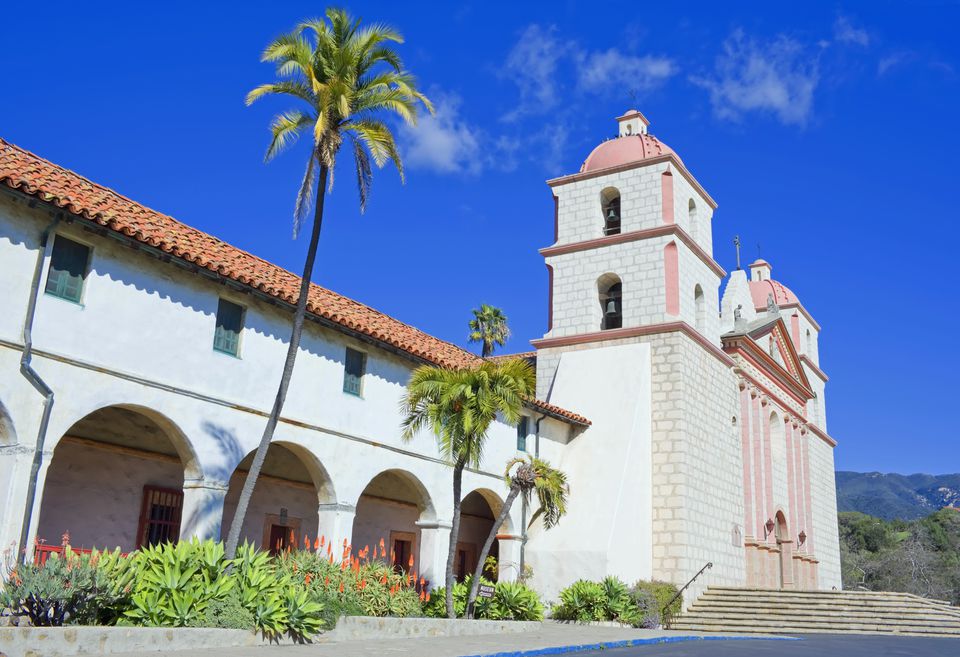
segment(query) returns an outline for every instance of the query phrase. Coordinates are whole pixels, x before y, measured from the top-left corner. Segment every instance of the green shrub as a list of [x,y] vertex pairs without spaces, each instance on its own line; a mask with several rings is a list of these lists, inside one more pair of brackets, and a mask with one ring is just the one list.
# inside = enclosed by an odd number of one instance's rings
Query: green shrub
[[[519,582],[499,582],[495,584],[485,579],[481,579],[481,585],[494,586],[494,596],[490,598],[478,597],[475,604],[474,617],[478,619],[503,620],[517,620],[530,621],[543,619],[543,606],[539,596],[534,590]],[[423,614],[428,617],[446,618],[445,595],[445,587],[439,587],[432,592],[430,597],[423,607]],[[473,576],[468,576],[464,581],[456,584],[453,591],[455,612],[458,618],[465,616],[466,604]]]
[[543,619],[543,606],[539,596],[534,590],[519,582],[497,582],[495,589],[495,593],[482,617],[497,620],[538,621]]
[[586,622],[607,620],[607,603],[606,590],[601,583],[584,580],[578,580],[560,592],[560,604],[554,607],[552,615],[554,619],[582,622]]
[[10,570],[6,575],[0,595],[0,608],[8,608],[13,615],[28,617],[34,626],[58,626],[66,624],[110,624],[125,606],[133,572],[119,552],[80,554],[73,552],[67,544],[62,555],[51,554],[44,564],[22,564]]
[[651,581],[639,580],[632,586],[632,592],[643,591],[653,598],[657,619],[656,624],[660,623],[660,615],[665,606],[670,603],[669,615],[673,616],[679,614],[682,609],[682,598],[677,598],[672,604],[670,602],[678,592],[677,586],[671,583],[655,580]]
[[197,626],[212,628],[237,629],[249,630],[255,627],[254,615],[242,603],[239,591],[233,587],[223,598],[210,601],[205,613]]

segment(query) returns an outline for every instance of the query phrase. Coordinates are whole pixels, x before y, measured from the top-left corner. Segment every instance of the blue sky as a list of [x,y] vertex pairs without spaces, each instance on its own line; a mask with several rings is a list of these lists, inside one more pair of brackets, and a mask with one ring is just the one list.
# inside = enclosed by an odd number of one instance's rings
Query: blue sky
[[[349,168],[341,168],[328,207],[315,280],[441,337],[464,345],[469,311],[483,301],[504,307],[514,333],[507,350],[522,351],[546,330],[546,272],[537,250],[552,240],[552,200],[544,179],[575,171],[596,143],[615,133],[614,116],[635,105],[651,120],[651,132],[675,149],[719,204],[713,225],[715,258],[727,269],[734,267],[733,234],[741,235],[748,260],[761,253],[823,326],[820,361],[828,374],[829,431],[841,442],[835,457],[840,470],[960,472],[957,423],[948,410],[956,403],[958,356],[956,155],[960,104],[960,4],[952,2],[781,3],[651,3],[561,2],[548,4],[487,2],[472,4],[357,2],[348,6],[356,15],[393,24],[405,35],[405,62],[437,104],[438,116],[400,134],[408,173],[405,187],[392,169],[377,173],[367,214],[360,216]],[[297,147],[267,166],[262,161],[270,116],[287,105],[269,100],[246,109],[245,91],[271,79],[272,69],[257,59],[268,40],[323,9],[323,3],[282,3],[32,3],[0,26],[0,57],[6,77],[0,100],[0,135],[161,211],[298,272],[307,240],[290,241],[291,209],[306,153]]]

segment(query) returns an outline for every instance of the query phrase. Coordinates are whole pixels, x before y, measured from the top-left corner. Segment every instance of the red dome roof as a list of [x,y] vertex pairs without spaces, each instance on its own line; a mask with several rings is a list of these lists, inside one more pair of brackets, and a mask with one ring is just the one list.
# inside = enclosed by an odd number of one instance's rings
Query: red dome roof
[[767,306],[767,302],[769,295],[773,295],[774,302],[779,306],[783,306],[800,303],[797,296],[788,288],[778,281],[768,279],[764,280],[752,280],[749,284],[751,294],[754,305],[757,310],[765,310]]
[[649,134],[634,134],[621,136],[604,142],[597,146],[586,159],[579,172],[594,171],[633,163],[669,154],[673,154],[679,159],[675,152],[668,146]]

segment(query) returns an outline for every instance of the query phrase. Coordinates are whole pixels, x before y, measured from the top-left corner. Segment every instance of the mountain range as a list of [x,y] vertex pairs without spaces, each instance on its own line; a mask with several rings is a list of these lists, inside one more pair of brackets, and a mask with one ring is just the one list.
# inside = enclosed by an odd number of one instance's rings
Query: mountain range
[[960,474],[933,475],[923,474],[904,475],[892,473],[836,471],[838,511],[857,511],[888,520],[898,519],[911,520],[926,516],[944,507],[960,508]]

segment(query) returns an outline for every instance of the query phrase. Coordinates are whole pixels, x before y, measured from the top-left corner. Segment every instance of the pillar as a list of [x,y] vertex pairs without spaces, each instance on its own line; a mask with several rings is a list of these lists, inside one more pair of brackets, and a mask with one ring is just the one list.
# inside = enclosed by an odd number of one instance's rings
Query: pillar
[[353,504],[337,503],[321,503],[318,508],[318,533],[326,538],[332,546],[334,558],[338,560],[342,557],[342,550],[345,540],[348,545],[352,544],[352,533],[354,521],[356,514],[356,508]]
[[181,513],[180,540],[187,540],[195,537],[201,540],[226,538],[220,536],[223,517],[224,500],[228,490],[228,483],[217,480],[200,478],[202,479],[185,479],[183,486],[183,501]]
[[448,521],[428,520],[423,520],[415,522],[420,531],[420,541],[419,560],[420,574],[429,584],[430,589],[444,586],[449,545],[452,523]]
[[520,553],[522,545],[522,536],[516,535],[500,534],[497,538],[499,545],[499,562],[498,581],[515,581],[520,575]]

